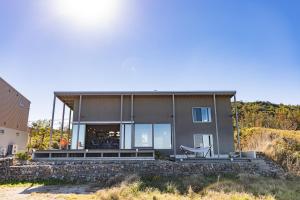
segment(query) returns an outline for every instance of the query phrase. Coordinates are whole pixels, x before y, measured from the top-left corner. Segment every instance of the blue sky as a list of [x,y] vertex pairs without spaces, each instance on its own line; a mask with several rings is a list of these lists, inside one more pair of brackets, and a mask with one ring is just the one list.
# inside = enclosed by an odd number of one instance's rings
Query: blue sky
[[192,0],[187,1],[177,0],[123,0],[117,17],[111,26],[94,29],[79,27],[64,19],[56,16],[53,10],[49,9],[51,0],[38,1],[2,0],[0,4],[0,76],[11,84],[31,100],[30,121],[42,118],[50,118],[52,103],[53,91],[80,90],[94,91],[109,90],[237,90],[238,99],[246,101],[264,100],[276,103],[300,104],[300,1],[252,0],[244,1],[226,0],[214,1]]

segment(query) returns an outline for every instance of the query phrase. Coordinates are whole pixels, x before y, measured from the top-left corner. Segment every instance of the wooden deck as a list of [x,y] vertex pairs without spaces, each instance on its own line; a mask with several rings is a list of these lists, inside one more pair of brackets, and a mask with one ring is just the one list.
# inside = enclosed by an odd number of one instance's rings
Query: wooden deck
[[131,150],[125,149],[116,150],[112,149],[111,150],[105,149],[100,149],[94,150],[96,149],[90,150],[86,149],[84,150],[40,150],[33,152],[33,160],[155,160],[155,151],[153,150],[143,150],[129,149]]

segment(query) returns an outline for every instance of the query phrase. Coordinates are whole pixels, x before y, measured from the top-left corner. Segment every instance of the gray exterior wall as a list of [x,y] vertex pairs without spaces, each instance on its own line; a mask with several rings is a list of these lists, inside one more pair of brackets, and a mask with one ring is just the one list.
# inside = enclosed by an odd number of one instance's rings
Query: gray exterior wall
[[134,110],[133,108],[134,122],[137,123],[172,123],[172,98],[169,96],[135,96],[134,99]]
[[[181,144],[182,145],[192,147],[194,146],[193,135],[196,134],[213,134],[213,143],[214,153],[217,154],[217,138],[215,124],[214,104],[213,100],[213,96],[175,96],[176,130],[176,146],[177,152],[180,152],[179,148]],[[218,119],[218,125],[220,150],[220,154],[225,154],[234,150],[233,143],[233,130],[231,114],[231,107],[230,98],[225,96],[216,96],[217,111]],[[211,122],[197,123],[193,123],[192,114],[192,107],[211,107]]]
[[[121,103],[120,96],[83,96],[82,98],[81,113],[81,121],[120,121],[120,109]],[[78,117],[79,98],[75,102],[74,109],[74,113],[73,117],[74,121],[77,121]]]
[[28,129],[27,125],[30,106],[30,101],[26,98],[13,87],[0,77],[0,136],[0,148],[7,148],[11,144],[17,144],[18,151],[26,150],[26,148],[28,137]]
[[[176,144],[177,154],[180,154],[179,146],[182,145],[193,147],[194,145],[193,134],[213,134],[214,153],[217,154],[217,141],[215,123],[214,104],[212,95],[175,95],[175,102]],[[172,111],[172,96],[168,95],[133,95],[133,117],[134,123],[168,123],[172,124],[173,120]],[[121,111],[121,96],[116,95],[114,96],[83,96],[82,98],[81,121],[120,121]],[[219,139],[220,149],[220,154],[225,154],[234,151],[233,131],[232,120],[231,105],[230,96],[216,95],[216,102],[218,121]],[[193,123],[192,114],[192,107],[211,107],[211,117],[212,121],[207,123]],[[131,121],[131,95],[123,95],[123,117],[122,121]],[[77,121],[78,115],[78,98],[74,102],[74,121]],[[173,153],[173,150],[163,150],[164,153]]]

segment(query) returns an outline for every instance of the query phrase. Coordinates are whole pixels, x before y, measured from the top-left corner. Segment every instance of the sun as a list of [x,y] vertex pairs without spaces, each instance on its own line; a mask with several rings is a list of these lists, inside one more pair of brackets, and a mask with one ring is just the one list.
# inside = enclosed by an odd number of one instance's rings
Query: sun
[[63,19],[79,27],[92,28],[105,27],[110,25],[116,21],[117,17],[120,12],[120,6],[121,0],[53,0],[52,2],[55,13]]

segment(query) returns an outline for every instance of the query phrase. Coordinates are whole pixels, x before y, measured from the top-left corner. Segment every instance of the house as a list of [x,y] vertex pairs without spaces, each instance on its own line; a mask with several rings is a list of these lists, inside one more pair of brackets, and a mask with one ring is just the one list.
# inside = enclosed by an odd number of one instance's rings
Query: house
[[28,129],[27,125],[30,106],[30,101],[20,93],[4,80],[0,76],[0,148],[4,151],[8,150],[8,145],[14,145],[15,148],[17,148],[17,151],[21,151],[26,150],[26,147],[28,139]]
[[[180,157],[183,153],[180,148],[181,145],[194,148],[211,146],[212,150],[208,157],[226,157],[231,152],[235,151],[232,119],[231,98],[235,97],[236,91],[139,91],[131,92],[54,92],[54,97],[52,117],[52,123],[54,120],[55,103],[57,98],[63,102],[63,114],[62,118],[64,123],[65,106],[69,107],[73,120],[68,122],[72,125],[72,132],[70,132],[69,151],[72,154],[63,154],[64,151],[54,151],[41,152],[40,156],[61,157],[134,157],[134,152],[143,153],[157,151],[164,155],[174,157]],[[50,149],[52,146],[53,122],[50,137]]]

